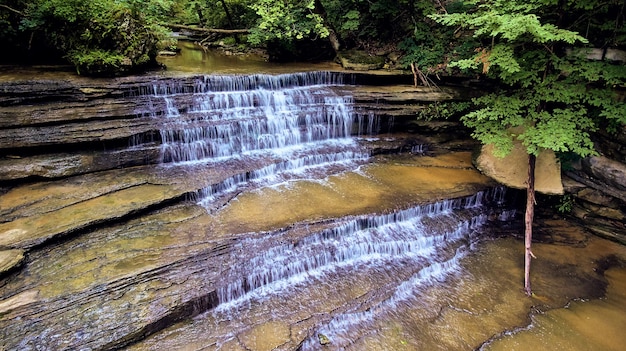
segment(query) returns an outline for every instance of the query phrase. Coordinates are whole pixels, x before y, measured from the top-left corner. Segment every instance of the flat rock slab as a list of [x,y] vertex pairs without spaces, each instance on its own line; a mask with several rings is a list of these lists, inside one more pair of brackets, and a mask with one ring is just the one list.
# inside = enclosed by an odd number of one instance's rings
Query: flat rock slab
[[429,102],[441,101],[445,101],[466,96],[471,93],[469,90],[460,88],[444,87],[439,88],[435,87],[431,88],[427,87],[415,87],[408,85],[393,85],[391,86],[343,86],[337,89],[350,91],[353,95],[356,102],[362,102],[371,103],[373,100],[379,104],[405,104]]
[[244,173],[261,165],[251,162],[245,165],[233,160],[232,165],[224,164],[218,168],[207,165],[203,167],[189,168],[173,166],[169,167],[149,166],[135,167],[87,174],[56,181],[29,184],[14,188],[0,196],[0,214],[5,222],[0,224],[0,247],[29,249],[56,238],[76,232],[98,224],[118,220],[133,213],[147,209],[194,193],[200,189],[220,182],[236,174]]
[[127,149],[97,152],[89,151],[70,153],[59,153],[29,156],[11,156],[0,159],[0,181],[11,181],[28,179],[32,177],[51,178],[64,178],[88,173],[149,164],[156,164],[160,162],[160,147],[155,145],[146,146]]
[[0,251],[0,276],[7,272],[11,270],[23,262],[24,256],[24,251],[19,249],[13,250],[4,250]]
[[39,245],[58,236],[88,227],[100,223],[127,215],[135,211],[155,205],[174,197],[180,196],[181,192],[174,188],[160,185],[142,184],[84,201],[41,216],[27,217],[18,219],[14,221],[0,225],[0,246],[15,248],[28,248]]

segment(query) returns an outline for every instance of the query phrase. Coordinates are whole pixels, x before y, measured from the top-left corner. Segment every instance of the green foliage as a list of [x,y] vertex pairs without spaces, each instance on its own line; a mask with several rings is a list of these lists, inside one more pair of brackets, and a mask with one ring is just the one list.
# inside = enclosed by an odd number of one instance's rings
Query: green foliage
[[[473,100],[474,109],[462,117],[464,124],[472,128],[474,137],[486,144],[495,144],[497,155],[504,156],[511,150],[515,140],[521,141],[528,153],[536,155],[544,148],[560,152],[572,152],[582,156],[594,154],[590,133],[596,130],[599,120],[613,120],[625,123],[626,110],[623,103],[619,102],[611,88],[616,85],[623,86],[625,81],[625,71],[606,62],[590,61],[582,56],[567,54],[566,46],[587,44],[588,40],[576,32],[561,28],[554,23],[541,20],[540,13],[565,14],[570,9],[557,6],[557,1],[541,0],[511,1],[497,0],[481,1],[463,1],[464,6],[472,6],[471,10],[457,13],[435,14],[429,17],[440,23],[462,29],[479,43],[471,57],[460,58],[449,65],[468,71],[477,71],[500,82],[500,90]],[[580,2],[573,7],[580,9]]]
[[123,65],[128,61],[128,58],[122,55],[101,50],[93,50],[89,51],[74,51],[69,54],[70,60],[75,66],[79,75],[81,72],[88,72],[93,75],[111,75],[120,70]]
[[315,6],[315,0],[292,0],[284,1],[260,0],[250,5],[256,12],[260,19],[258,25],[249,37],[249,41],[254,44],[257,44],[277,39],[286,41],[297,40],[312,36],[318,36],[325,39],[330,33],[323,23],[323,19],[319,14],[314,12]]
[[567,195],[564,195],[559,198],[559,202],[557,205],[557,210],[559,213],[566,214],[571,212],[573,208],[575,200],[573,196],[569,194],[565,194]]
[[342,33],[346,33],[353,32],[359,29],[361,25],[361,16],[360,11],[352,9],[342,16],[343,22],[340,28]]
[[464,101],[455,101],[453,102],[435,102],[430,104],[423,109],[418,113],[418,119],[430,121],[436,119],[446,119],[457,118],[461,115],[467,112],[470,108],[470,102]]
[[425,22],[417,22],[414,26],[413,35],[406,37],[397,47],[405,53],[401,59],[401,63],[404,67],[408,67],[412,64],[416,64],[418,67],[429,68],[433,71],[436,71],[433,68],[444,61],[446,50],[446,33],[440,31],[430,27]]
[[574,165],[582,158],[579,155],[572,152],[563,152],[559,153],[555,153],[558,158],[561,165],[561,169],[564,171],[570,171],[574,169]]
[[8,7],[0,8],[0,45],[6,46],[19,45],[19,22],[22,18],[21,11],[26,7],[25,1],[21,0],[3,0],[2,4]]
[[160,40],[166,37],[167,31],[157,23],[171,10],[172,0],[34,0],[21,3],[19,19],[11,24],[28,38],[28,50],[33,43],[46,46],[63,55],[68,61],[76,65],[80,74],[116,74],[126,72],[154,62]]
[[[254,26],[258,18],[254,10],[250,6],[256,1],[252,0],[226,0],[222,1],[202,0],[173,0],[168,20],[170,23],[193,24],[198,24],[203,27],[208,28],[231,28],[232,23],[232,28],[250,28]],[[231,23],[224,9],[224,3],[230,15]]]

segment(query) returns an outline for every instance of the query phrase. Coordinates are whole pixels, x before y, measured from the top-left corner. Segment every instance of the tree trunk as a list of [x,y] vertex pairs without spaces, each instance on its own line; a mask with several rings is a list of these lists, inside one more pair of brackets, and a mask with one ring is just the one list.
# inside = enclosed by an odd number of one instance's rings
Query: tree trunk
[[205,28],[189,26],[185,25],[171,24],[166,23],[162,25],[171,29],[181,29],[186,30],[203,33],[212,33],[232,35],[237,34],[246,34],[251,31],[248,29],[225,29]]
[[314,5],[314,12],[321,16],[324,26],[328,29],[329,33],[328,39],[332,47],[336,54],[340,51],[340,43],[339,38],[336,32],[332,26],[327,19],[327,14],[323,5],[320,0],[315,0]]
[[205,19],[203,14],[202,9],[198,3],[196,3],[195,7],[196,13],[197,13],[200,25],[204,26],[206,23],[205,24]]
[[19,15],[24,17],[26,16],[24,12],[18,10],[3,4],[0,4],[0,7],[4,8]]
[[410,65],[412,70],[414,81],[414,87],[416,87],[417,89],[418,83],[418,77],[422,84],[424,86],[429,86],[428,82],[425,77],[424,75],[419,69],[415,63],[411,63]]
[[524,290],[527,295],[531,297],[532,293],[530,279],[530,271],[531,259],[535,257],[531,250],[532,236],[532,229],[534,213],[535,197],[535,189],[534,185],[535,179],[535,170],[536,156],[529,153],[528,162],[527,197],[527,200],[525,214],[525,259],[524,274],[525,272]]
[[[229,24],[230,29],[234,29],[234,24],[229,10],[224,0],[220,0],[221,3],[226,16],[227,20]],[[234,35],[235,42],[238,44],[240,43],[239,37],[236,35]]]
[[226,16],[227,20],[229,24],[230,29],[234,29],[234,26],[233,22],[232,17],[228,8],[224,0],[220,0],[221,3]]

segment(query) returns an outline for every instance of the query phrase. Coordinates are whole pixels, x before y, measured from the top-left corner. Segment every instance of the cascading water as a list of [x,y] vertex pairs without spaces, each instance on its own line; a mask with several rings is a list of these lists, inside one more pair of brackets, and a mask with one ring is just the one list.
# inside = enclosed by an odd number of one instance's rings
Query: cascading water
[[[220,167],[233,160],[246,163],[252,160],[266,160],[259,166],[233,175],[198,191],[193,198],[206,208],[210,208],[217,198],[251,184],[276,184],[286,180],[327,177],[330,171],[353,169],[369,159],[369,152],[352,137],[371,134],[381,128],[373,114],[359,115],[355,113],[351,96],[338,94],[332,87],[343,84],[344,75],[326,72],[311,72],[287,75],[206,76],[186,85],[169,82],[154,85],[151,104],[160,106],[161,113],[153,116],[161,119],[162,162],[165,167],[193,167],[201,163]],[[467,198],[441,201],[384,214],[342,219],[325,229],[309,232],[296,238],[285,238],[281,232],[244,239],[233,248],[234,253],[216,285],[216,308],[196,318],[190,333],[206,334],[204,319],[233,320],[252,303],[275,298],[286,299],[295,291],[315,283],[325,284],[337,277],[359,273],[378,278],[381,286],[372,288],[370,301],[346,308],[343,313],[331,314],[316,331],[333,340],[333,345],[340,347],[350,344],[359,328],[394,309],[403,301],[413,298],[417,290],[458,271],[459,259],[466,254],[473,241],[473,233],[487,221],[489,204],[503,202],[503,189],[497,188]],[[305,350],[317,348],[318,342],[314,334],[300,345]],[[409,150],[414,154],[424,154],[425,146],[419,145]],[[497,213],[499,220],[506,220],[511,213]],[[219,344],[231,336],[221,335],[214,341]],[[362,304],[370,306],[363,311]]]
[[190,165],[201,163],[222,162],[228,159],[270,159],[266,167],[232,176],[222,182],[201,190],[193,197],[207,207],[215,197],[251,182],[264,182],[306,177],[314,177],[314,169],[334,167],[341,170],[352,168],[367,161],[370,153],[354,141],[350,136],[361,133],[371,133],[374,125],[372,116],[357,116],[352,107],[352,97],[338,94],[330,87],[341,85],[346,76],[338,73],[324,72],[307,72],[298,74],[235,76],[206,76],[198,78],[192,86],[178,85],[171,82],[156,84],[153,89],[153,105],[164,104],[163,114],[154,116],[162,119],[161,138],[161,156],[163,164]]
[[[482,226],[487,218],[484,208],[486,201],[494,201],[493,194],[498,199],[498,190],[492,190],[485,201],[484,191],[467,198],[442,201],[384,215],[350,219],[338,226],[310,234],[294,243],[271,247],[241,266],[249,271],[232,270],[231,276],[224,275],[229,283],[217,291],[220,304],[218,310],[228,309],[252,295],[263,295],[257,290],[274,292],[323,275],[325,271],[331,271],[341,267],[351,267],[360,262],[372,267],[392,263],[403,258],[412,259],[434,258],[445,247],[457,245],[460,240],[470,241],[472,231]],[[275,238],[248,239],[239,244],[240,248],[256,252],[255,248],[266,247],[266,242]],[[445,267],[454,266],[453,261],[458,260],[456,256],[442,265],[442,269],[435,269],[432,275],[438,275]],[[466,211],[462,216],[454,212],[461,210]]]
[[[496,187],[465,198],[445,200],[378,215],[347,217],[320,229],[304,230],[295,235],[288,230],[256,235],[243,239],[234,246],[226,268],[221,272],[215,295],[216,307],[195,317],[193,321],[167,335],[167,345],[183,348],[190,341],[220,349],[252,324],[269,320],[289,320],[302,309],[314,307],[322,311],[327,308],[319,298],[340,299],[341,306],[319,314],[298,347],[301,351],[323,349],[318,336],[323,335],[330,349],[337,350],[348,346],[363,335],[371,332],[370,326],[418,301],[421,290],[460,272],[460,261],[472,248],[477,239],[476,233],[492,218],[515,214],[510,212],[501,216],[499,210],[504,204],[504,188]],[[357,298],[343,298],[351,290],[366,291]]]
[[[323,224],[312,222],[294,233],[291,229],[243,235],[220,261],[219,279],[212,283],[215,290],[196,292],[199,305],[192,308],[193,322],[185,327],[178,345],[183,345],[192,334],[192,339],[208,337],[216,347],[231,339],[245,319],[267,318],[253,312],[252,306],[282,304],[297,305],[315,297],[321,290],[333,295],[334,283],[365,292],[363,297],[337,302],[342,307],[319,318],[303,338],[299,348],[306,350],[319,348],[318,335],[325,335],[337,349],[346,346],[359,337],[361,329],[401,307],[405,301],[414,299],[418,290],[459,271],[459,261],[469,251],[474,240],[474,233],[484,225],[489,217],[506,221],[511,213],[502,211],[492,216],[489,212],[501,203],[503,195],[500,187],[465,198],[439,201],[384,213],[338,218]],[[308,72],[282,75],[204,76],[193,78],[158,80],[149,91],[139,91],[138,99],[145,99],[149,112],[138,112],[157,120],[159,125],[161,168],[184,169],[187,174],[199,176],[208,168],[224,172],[189,197],[211,212],[218,210],[229,196],[249,188],[280,184],[286,181],[305,179],[324,179],[330,175],[355,169],[371,160],[370,151],[360,140],[374,141],[381,128],[380,120],[372,111],[356,112],[350,90],[341,88],[351,76],[333,72]],[[272,311],[272,318],[287,318],[293,309],[287,307]],[[409,154],[426,154],[427,146],[419,144],[407,150]],[[223,325],[228,331],[211,330],[215,323]],[[304,289],[310,293],[300,295]]]
[[[52,116],[22,130],[25,136],[35,128],[65,135],[85,126],[91,141],[73,141],[59,150],[69,154],[42,154],[42,159],[63,159],[63,165],[39,161],[38,152],[60,152],[56,148],[32,147],[24,159],[7,157],[3,164],[18,168],[32,161],[70,174],[48,179],[38,175],[8,184],[0,199],[4,220],[0,229],[5,246],[1,253],[26,257],[3,275],[0,287],[0,350],[343,350],[472,350],[494,335],[526,322],[532,300],[519,300],[519,242],[512,238],[482,241],[492,221],[509,221],[515,212],[502,207],[503,192],[471,166],[470,144],[415,133],[410,109],[380,108],[373,100],[406,89],[342,86],[344,76],[332,73],[305,73],[276,76],[143,77],[138,81],[133,77],[109,83],[104,90],[78,85],[70,91],[85,93],[66,105],[45,94],[25,100],[39,105],[1,111],[8,116]],[[560,250],[566,245],[539,245],[545,267],[561,267],[568,256],[565,269],[543,271],[539,285],[553,306],[604,287],[604,277],[589,274],[598,262],[622,253],[567,227],[551,239],[590,243],[584,249]],[[106,153],[95,149],[102,131],[116,130],[105,138]],[[501,237],[520,224],[494,229]],[[73,154],[74,145],[94,147]],[[68,91],[63,83],[58,92],[64,96]],[[203,206],[185,200],[186,194],[190,196]],[[388,129],[393,114],[397,126]],[[4,138],[11,141],[12,126]]]

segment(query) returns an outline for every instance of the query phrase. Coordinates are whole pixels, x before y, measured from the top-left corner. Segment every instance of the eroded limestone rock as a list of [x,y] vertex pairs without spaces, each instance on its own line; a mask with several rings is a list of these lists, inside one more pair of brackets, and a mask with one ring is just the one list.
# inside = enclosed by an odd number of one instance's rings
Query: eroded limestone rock
[[613,187],[620,191],[626,191],[626,165],[617,161],[601,156],[590,157],[585,158],[582,163],[584,171],[597,179],[611,187]]
[[[526,189],[528,174],[528,156],[524,148],[520,143],[516,143],[510,154],[503,158],[496,157],[493,153],[494,145],[486,145],[482,147],[481,152],[476,161],[477,168],[486,175],[509,187],[521,189]],[[535,180],[535,191],[548,194],[563,194],[564,192],[561,180],[561,171],[560,164],[553,151],[548,150],[543,150],[536,159]]]

